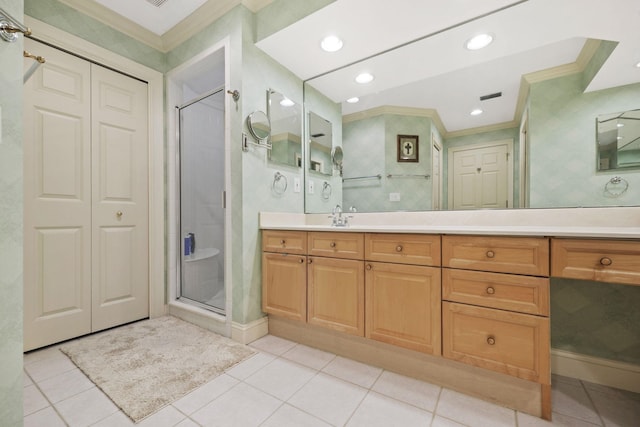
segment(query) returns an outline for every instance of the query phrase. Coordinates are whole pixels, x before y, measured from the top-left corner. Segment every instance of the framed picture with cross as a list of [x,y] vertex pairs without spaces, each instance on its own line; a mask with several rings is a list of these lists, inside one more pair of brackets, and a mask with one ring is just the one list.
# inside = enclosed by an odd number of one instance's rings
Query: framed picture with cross
[[397,135],[397,162],[419,162],[419,139],[417,135]]

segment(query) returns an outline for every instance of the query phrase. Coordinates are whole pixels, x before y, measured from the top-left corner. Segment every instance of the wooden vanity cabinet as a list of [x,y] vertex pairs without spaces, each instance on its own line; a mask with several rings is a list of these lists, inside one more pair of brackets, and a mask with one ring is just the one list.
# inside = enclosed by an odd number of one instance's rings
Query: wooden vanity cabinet
[[365,305],[364,266],[364,235],[360,233],[338,232],[308,232],[308,254],[307,285],[308,289],[307,306],[307,320],[309,324],[323,327],[357,336],[364,336],[365,328],[364,309]]
[[262,310],[267,313],[302,322],[306,322],[307,314],[307,272],[306,241],[306,232],[298,231],[286,231],[264,230],[262,234],[263,253],[262,258]]
[[443,268],[443,357],[543,384],[550,385],[549,265],[549,239],[524,237],[448,236],[442,237]]
[[636,240],[574,239],[553,238],[552,243],[552,276],[559,277],[635,285],[640,286],[640,242]]
[[365,239],[366,331],[365,336],[370,339],[434,355],[441,355],[441,308],[440,235],[407,234],[367,233]]

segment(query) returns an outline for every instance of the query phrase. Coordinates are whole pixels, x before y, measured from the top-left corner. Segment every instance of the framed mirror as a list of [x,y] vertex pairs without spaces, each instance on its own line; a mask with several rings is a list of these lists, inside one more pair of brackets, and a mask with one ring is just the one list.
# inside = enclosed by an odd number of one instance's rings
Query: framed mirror
[[635,109],[616,113],[599,115],[596,120],[597,150],[597,171],[640,168],[640,109]]
[[332,123],[326,119],[313,112],[308,112],[308,130],[309,152],[309,163],[306,168],[312,173],[330,176],[333,174],[333,162],[331,153],[333,149],[333,138]]
[[276,90],[268,90],[268,115],[271,125],[271,147],[268,151],[268,159],[270,163],[285,165],[296,167],[302,167],[302,134],[303,130],[302,119],[302,106]]
[[261,111],[256,111],[250,114],[249,114],[246,120],[247,127],[250,133],[256,140],[259,144],[264,141],[267,142],[270,136],[271,130],[271,126],[268,115]]

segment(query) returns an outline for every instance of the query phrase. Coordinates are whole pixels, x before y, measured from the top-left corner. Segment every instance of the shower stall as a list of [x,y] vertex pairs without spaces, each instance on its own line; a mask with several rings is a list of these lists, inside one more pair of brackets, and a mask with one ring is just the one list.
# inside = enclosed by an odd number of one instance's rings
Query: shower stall
[[221,314],[225,314],[225,280],[224,275],[225,209],[224,204],[225,172],[225,92],[223,87],[200,95],[193,94],[192,99],[177,108],[178,123],[179,207],[179,245],[180,251],[178,300]]

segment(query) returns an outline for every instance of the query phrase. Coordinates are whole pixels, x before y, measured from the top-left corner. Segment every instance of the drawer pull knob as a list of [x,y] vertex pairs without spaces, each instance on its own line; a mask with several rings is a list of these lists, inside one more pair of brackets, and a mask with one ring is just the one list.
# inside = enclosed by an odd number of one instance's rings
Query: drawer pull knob
[[487,286],[486,293],[490,295],[496,294],[495,293],[495,289],[493,287],[489,286],[488,288]]
[[366,270],[370,270],[372,269],[372,265],[371,264],[367,264],[366,269]]
[[307,261],[308,264],[311,264],[312,263],[312,259],[310,257]]
[[604,266],[608,266],[612,265],[612,259],[608,257],[602,257],[600,260],[600,264]]
[[331,248],[335,248],[336,247],[336,243],[335,242],[331,242],[330,245]]
[[489,336],[487,339],[487,344],[491,345],[495,345],[495,343],[496,341],[494,336]]
[[403,248],[403,246],[402,245],[398,245],[397,247],[396,245],[396,252],[402,252]]
[[299,261],[300,263],[304,263],[304,259],[302,257]]
[[487,258],[494,258],[495,256],[495,252],[490,250],[486,252],[486,254]]
[[283,244],[283,247],[286,243],[286,240],[284,239],[283,238],[280,242],[282,246]]

